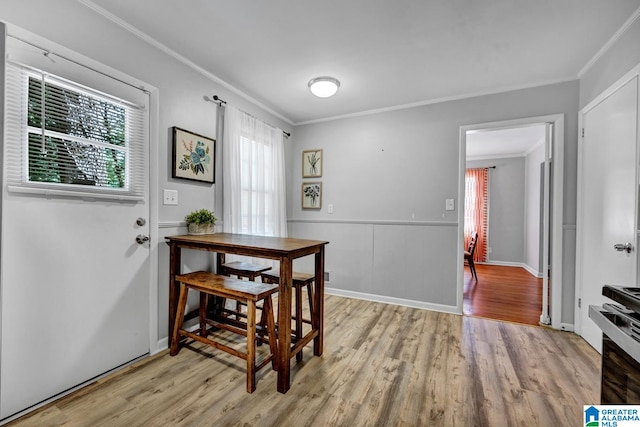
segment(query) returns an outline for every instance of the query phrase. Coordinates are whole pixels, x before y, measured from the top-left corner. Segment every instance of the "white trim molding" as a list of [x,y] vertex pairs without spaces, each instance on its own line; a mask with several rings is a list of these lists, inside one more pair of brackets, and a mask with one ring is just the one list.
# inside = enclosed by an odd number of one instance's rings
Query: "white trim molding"
[[[564,114],[554,114],[550,115],[467,125],[459,127],[459,175],[458,198],[461,202],[458,212],[458,238],[460,242],[458,252],[459,266],[457,280],[458,299],[457,304],[458,311],[462,312],[464,284],[463,244],[464,238],[464,179],[466,167],[466,135],[468,131],[511,128],[536,124],[553,123],[552,153],[550,157],[553,158],[553,200],[551,204],[553,210],[550,214],[550,223],[559,227],[563,222],[564,172]],[[563,262],[563,233],[554,233],[551,237],[549,244],[553,256],[550,282],[551,286],[551,326],[555,329],[560,329],[561,325],[562,312]],[[541,312],[545,314],[546,307],[541,307]],[[547,292],[546,288],[543,292]]]
[[418,221],[396,220],[375,220],[357,219],[359,220],[341,219],[332,220],[324,219],[288,219],[287,223],[305,223],[328,224],[346,224],[351,225],[355,224],[366,225],[392,225],[415,226],[427,226],[432,227],[436,226],[443,227],[454,227],[458,226],[458,221]]
[[640,16],[640,8],[638,8],[605,44],[587,63],[578,73],[578,78],[582,78],[587,71],[619,40],[629,29]]
[[542,273],[533,268],[525,263],[519,262],[498,261],[490,260],[492,261],[481,262],[476,262],[476,264],[481,264],[499,266],[513,267],[517,267],[522,268],[528,272],[528,273],[537,278],[542,278]]
[[113,23],[119,26],[141,40],[156,48],[171,57],[216,83],[228,90],[236,94],[267,112],[284,121],[290,125],[296,125],[293,121],[265,105],[259,101],[238,89],[222,79],[206,70],[195,63],[126,22],[89,0],[77,0],[77,1]]
[[[583,142],[584,136],[582,136],[580,130],[584,128],[585,115],[601,103],[614,94],[629,82],[634,79],[640,77],[640,63],[618,79],[580,110],[578,114],[578,128],[579,132],[578,139],[577,168],[577,191],[575,236],[576,241],[575,262],[574,324],[575,332],[579,335],[583,335],[582,309],[578,304],[583,295],[583,284],[582,275],[583,265],[582,261],[584,248],[582,240],[585,232],[581,214],[582,200],[584,196],[582,186],[584,172],[583,167]],[[639,8],[634,16],[640,14],[640,8]],[[639,142],[636,134],[636,147]],[[637,264],[634,268],[638,268]],[[633,274],[637,275],[637,271]]]
[[498,94],[513,91],[522,90],[551,85],[565,83],[579,79],[573,76],[565,76],[567,77],[552,80],[540,81],[534,83],[497,88],[492,90],[465,93],[458,95],[427,100],[411,103],[392,106],[383,108],[369,110],[322,118],[293,123],[294,126],[306,125],[364,116],[394,111],[414,108],[442,103],[462,100],[477,97]]
[[461,315],[462,313],[456,306],[452,306],[429,303],[393,297],[357,292],[335,288],[327,287],[325,289],[325,294],[364,300],[369,301],[408,307],[428,310]]

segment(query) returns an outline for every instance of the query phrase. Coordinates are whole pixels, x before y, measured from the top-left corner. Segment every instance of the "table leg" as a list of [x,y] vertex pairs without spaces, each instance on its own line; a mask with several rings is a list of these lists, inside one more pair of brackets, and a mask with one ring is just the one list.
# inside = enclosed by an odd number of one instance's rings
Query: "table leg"
[[[226,299],[221,297],[216,296],[210,297],[209,298],[209,302],[207,306],[207,311],[210,312],[213,317],[218,317],[222,318],[224,314],[223,310],[225,309]],[[226,261],[226,253],[216,252],[216,259],[215,272],[218,274],[222,274],[222,266]]]
[[277,391],[281,393],[286,393],[290,387],[290,368],[291,346],[291,314],[292,292],[292,259],[283,257],[280,261],[280,273],[278,303],[278,372]]
[[180,274],[181,270],[181,248],[177,246],[174,242],[168,242],[170,247],[169,284],[169,311],[168,334],[168,344],[170,348],[172,344],[172,331],[175,323],[176,313],[178,305],[179,291],[179,284],[175,279],[176,275]]
[[216,255],[216,270],[217,274],[222,274],[222,265],[225,264],[226,260],[226,254],[224,253],[217,252]]
[[314,292],[315,302],[314,306],[315,312],[312,321],[312,328],[318,330],[318,334],[314,339],[314,355],[321,356],[323,352],[324,315],[324,246],[315,255],[315,294]]

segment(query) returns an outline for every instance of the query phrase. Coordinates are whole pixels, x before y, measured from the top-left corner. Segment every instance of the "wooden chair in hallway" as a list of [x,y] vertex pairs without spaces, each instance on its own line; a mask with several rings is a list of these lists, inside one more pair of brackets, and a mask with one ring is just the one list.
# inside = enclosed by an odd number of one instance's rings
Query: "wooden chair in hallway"
[[468,263],[471,273],[473,279],[474,277],[477,283],[478,280],[477,274],[476,270],[473,258],[474,258],[475,251],[478,239],[478,232],[471,232],[471,239],[468,248],[464,252],[464,260]]

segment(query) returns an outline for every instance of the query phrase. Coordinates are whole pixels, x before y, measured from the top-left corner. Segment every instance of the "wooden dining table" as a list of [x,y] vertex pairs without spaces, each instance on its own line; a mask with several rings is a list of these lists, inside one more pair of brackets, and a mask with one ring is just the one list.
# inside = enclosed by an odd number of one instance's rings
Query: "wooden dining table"
[[[323,352],[324,300],[324,277],[325,247],[329,242],[323,241],[242,234],[218,233],[206,235],[178,235],[165,237],[170,248],[169,331],[172,330],[175,320],[179,291],[179,284],[176,280],[176,276],[182,273],[182,249],[202,250],[216,253],[216,265],[218,269],[225,263],[225,254],[233,254],[275,260],[279,260],[280,274],[278,301],[278,354],[277,391],[285,394],[290,389],[290,358],[312,340],[314,355],[321,356]],[[291,316],[292,295],[293,259],[314,255],[315,290],[314,297],[314,314],[311,320],[311,330],[292,346]]]

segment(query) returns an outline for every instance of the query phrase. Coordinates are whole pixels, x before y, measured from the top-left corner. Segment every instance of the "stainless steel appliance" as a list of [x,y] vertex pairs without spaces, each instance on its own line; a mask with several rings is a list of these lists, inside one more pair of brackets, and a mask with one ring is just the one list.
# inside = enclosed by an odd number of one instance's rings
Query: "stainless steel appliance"
[[601,306],[589,306],[589,316],[603,332],[602,368],[601,387],[601,404],[640,404],[640,288],[620,286],[605,285],[601,293],[619,304],[606,303]]

